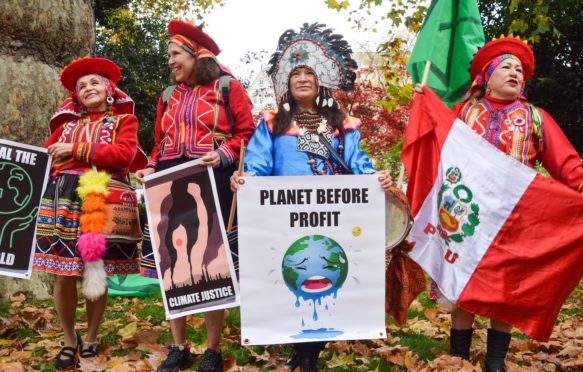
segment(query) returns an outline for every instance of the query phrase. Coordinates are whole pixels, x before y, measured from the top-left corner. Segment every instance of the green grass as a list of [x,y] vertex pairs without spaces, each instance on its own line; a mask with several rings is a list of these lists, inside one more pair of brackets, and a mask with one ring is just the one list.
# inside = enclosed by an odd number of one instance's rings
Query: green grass
[[101,343],[106,343],[109,345],[114,345],[118,344],[118,340],[122,339],[121,338],[117,333],[105,333],[107,334],[102,334],[101,339]]
[[[150,318],[150,321],[161,333],[157,343],[162,344],[172,340],[170,326],[160,327],[165,318],[160,292],[155,292],[149,296],[136,299],[121,297],[108,298],[108,309],[105,313],[106,320],[116,321],[113,332],[100,332],[103,341],[110,345],[120,344],[120,337],[116,332],[128,324],[126,313],[134,311],[139,319]],[[263,372],[269,372],[262,362],[256,362],[251,355],[252,351],[260,355],[267,349],[273,355],[278,355],[282,360],[289,356],[292,349],[291,345],[263,347],[259,346],[244,347],[239,344],[237,338],[240,327],[240,308],[230,308],[226,323],[230,329],[230,335],[226,335],[222,344],[223,355],[232,355],[238,366],[253,365],[259,368]],[[391,343],[392,347],[397,344],[408,347],[414,355],[426,362],[448,351],[448,340],[434,338],[417,333],[413,328],[407,327],[400,331],[392,331],[391,336],[400,338]],[[354,364],[327,369],[326,364],[333,356],[331,349],[325,349],[320,356],[320,366],[322,371],[337,372],[367,372],[377,370],[381,372],[405,371],[404,367],[390,363],[385,358],[373,354],[366,363],[356,357]],[[559,322],[572,318],[581,313],[579,304],[583,301],[583,281],[565,302],[571,305],[561,310]],[[428,292],[424,291],[417,299],[422,308],[408,311],[409,318],[426,319],[425,310],[436,307],[436,302],[428,300]],[[197,328],[187,325],[187,338],[192,345],[206,345],[206,330],[204,326]],[[37,341],[40,336],[32,329],[22,325],[11,331],[10,338]],[[27,365],[28,370],[52,372],[55,368],[51,360],[46,359],[42,362],[33,361],[34,365]],[[26,304],[41,308],[54,307],[53,301],[40,301],[27,298]],[[11,303],[0,302],[0,316],[10,316]],[[42,348],[37,348],[32,351],[35,358],[48,358],[47,351]],[[77,306],[78,321],[86,320],[85,305]],[[487,328],[488,319],[477,317],[478,328]],[[129,350],[112,350],[112,356],[125,356]],[[525,335],[517,331],[512,333],[515,339],[528,339]],[[140,351],[142,358],[147,356],[147,351]],[[113,311],[114,306],[117,310]]]
[[571,306],[571,308],[567,308],[563,307],[560,312],[559,316],[559,320],[563,321],[571,316],[576,315],[582,315],[583,311],[581,307],[581,303],[583,303],[583,280],[573,291],[570,295],[566,300],[564,304],[568,304],[569,305],[573,304],[577,306]]
[[46,349],[42,348],[38,348],[33,350],[32,351],[32,356],[35,357],[41,357],[47,354],[48,353]]
[[528,339],[528,336],[527,336],[523,333],[522,332],[515,329],[514,328],[514,332],[511,332],[513,338],[519,339],[522,340]]
[[13,337],[15,339],[23,339],[34,338],[38,337],[37,333],[33,330],[29,328],[18,328],[14,330]]
[[407,318],[409,319],[413,319],[417,317],[417,318],[427,320],[423,310],[408,309]]
[[374,370],[378,367],[379,372],[387,372],[404,371],[405,369],[397,365],[389,364],[388,360],[382,359],[377,359],[379,360],[374,360],[368,365],[370,365],[370,369],[368,370]]
[[236,349],[232,349],[229,353],[234,357],[237,363],[237,365],[245,365],[250,363],[250,354],[248,349],[246,348],[237,348]]
[[165,315],[163,306],[159,305],[159,306],[153,305],[151,306],[147,306],[135,313],[137,317],[141,319],[145,318],[149,316],[151,317],[151,323],[158,324],[165,320]]
[[424,308],[428,309],[429,308],[434,308],[437,306],[437,302],[429,299],[429,291],[423,291],[417,298],[417,299],[421,304]]
[[356,367],[354,366],[350,366],[352,367],[342,367],[326,368],[324,369],[328,372],[352,372],[356,370]]
[[206,343],[207,335],[206,331],[206,327],[200,327],[199,329],[195,329],[192,325],[187,325],[186,338],[192,344],[198,345]]
[[4,301],[0,301],[0,317],[4,317],[8,315],[9,315],[10,305],[9,303]]
[[228,318],[227,316],[226,322],[228,326],[234,326],[239,327],[240,325],[240,310],[239,306],[234,308],[230,308],[228,309],[229,313]]
[[[57,371],[57,370],[53,362],[49,362],[41,367],[40,371],[43,372],[53,372]],[[36,368],[35,370],[37,370]]]
[[171,343],[173,342],[173,338],[170,330],[168,327],[168,329],[160,333],[160,335],[157,341],[159,344],[164,345],[167,343]]
[[414,354],[418,355],[420,359],[426,361],[434,359],[436,357],[432,350],[435,349],[442,350],[444,353],[448,351],[449,341],[436,339],[426,336],[414,333],[407,333],[399,332],[393,335],[400,337],[400,344],[410,348]]

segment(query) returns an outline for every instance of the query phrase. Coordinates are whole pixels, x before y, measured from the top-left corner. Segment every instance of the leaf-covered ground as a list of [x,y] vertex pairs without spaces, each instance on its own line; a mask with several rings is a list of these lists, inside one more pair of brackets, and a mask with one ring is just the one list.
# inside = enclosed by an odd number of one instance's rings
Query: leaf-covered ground
[[[325,371],[433,371],[437,370],[482,371],[486,339],[486,321],[481,318],[476,326],[479,330],[474,333],[471,363],[447,355],[448,346],[449,316],[441,312],[423,293],[410,309],[408,326],[400,328],[387,319],[388,339],[348,342],[330,342],[320,356],[320,368]],[[159,293],[145,298],[132,298],[116,297],[110,298],[101,331],[102,350],[99,357],[81,361],[80,371],[154,371],[166,354],[165,344],[171,341],[168,323],[165,319]],[[60,349],[61,332],[52,301],[38,302],[21,294],[11,298],[10,303],[0,303],[0,371],[55,371],[52,360]],[[583,281],[563,306],[550,341],[544,344],[530,339],[519,332],[514,332],[507,363],[508,371],[570,371],[583,370]],[[284,371],[283,365],[291,351],[290,346],[240,347],[239,309],[230,309],[222,345],[226,371]],[[188,337],[196,355],[194,369],[200,361],[205,345],[204,319],[190,316],[188,324]],[[83,335],[87,326],[83,317],[84,302],[78,304],[78,329]]]

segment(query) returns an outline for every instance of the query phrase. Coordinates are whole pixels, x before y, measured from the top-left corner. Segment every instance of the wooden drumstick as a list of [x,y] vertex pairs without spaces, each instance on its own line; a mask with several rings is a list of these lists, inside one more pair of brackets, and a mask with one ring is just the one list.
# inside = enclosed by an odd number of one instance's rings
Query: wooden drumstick
[[[229,218],[228,222],[227,233],[230,233],[233,227],[234,218],[235,214],[237,201],[236,200],[236,193],[234,193],[233,196]],[[246,149],[245,144],[243,139],[241,140],[240,155],[238,171],[238,175],[241,176],[243,175],[245,150]]]

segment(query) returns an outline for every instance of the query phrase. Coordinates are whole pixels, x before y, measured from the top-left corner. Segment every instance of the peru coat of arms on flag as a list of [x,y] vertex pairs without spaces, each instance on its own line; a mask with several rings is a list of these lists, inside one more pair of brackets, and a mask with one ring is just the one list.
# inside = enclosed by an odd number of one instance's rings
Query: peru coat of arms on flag
[[548,340],[562,304],[583,276],[583,196],[557,181],[544,177],[498,150],[455,116],[430,89],[424,87],[424,93],[416,96],[403,147],[403,161],[410,177],[407,192],[415,222],[408,238],[416,244],[410,254],[436,282],[443,295],[459,307],[469,312],[510,323],[537,340]]

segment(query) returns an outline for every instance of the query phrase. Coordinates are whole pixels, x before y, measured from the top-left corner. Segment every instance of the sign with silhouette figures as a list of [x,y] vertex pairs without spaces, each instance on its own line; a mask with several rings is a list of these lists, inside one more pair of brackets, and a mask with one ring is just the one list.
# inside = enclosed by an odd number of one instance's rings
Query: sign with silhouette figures
[[0,139],[0,275],[29,279],[31,272],[33,256],[35,245],[35,235],[38,210],[45,187],[50,166],[49,156],[46,149],[28,145]]
[[[239,301],[238,288],[234,281],[236,277],[217,195],[212,168],[200,165],[200,161],[196,160],[147,176],[145,184],[145,196],[151,239],[167,317],[171,319],[190,314],[237,306]],[[230,204],[230,200],[221,202]]]
[[385,338],[384,286],[385,252],[384,244],[385,211],[385,196],[376,175],[345,175],[330,177],[243,177],[244,183],[239,187],[237,195],[238,205],[241,293],[241,336],[243,345],[294,343],[319,341]]

